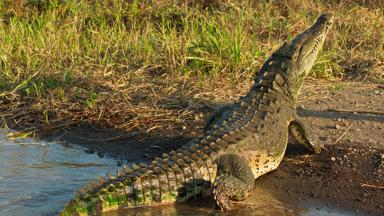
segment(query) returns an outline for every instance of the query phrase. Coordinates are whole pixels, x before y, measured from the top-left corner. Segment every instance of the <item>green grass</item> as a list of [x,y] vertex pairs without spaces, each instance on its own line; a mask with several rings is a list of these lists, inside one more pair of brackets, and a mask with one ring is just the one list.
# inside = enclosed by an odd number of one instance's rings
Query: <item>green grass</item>
[[[151,4],[147,1],[105,0],[0,0],[0,96],[14,97],[22,101],[24,97],[35,98],[33,103],[49,107],[57,112],[66,112],[72,115],[64,103],[79,103],[79,108],[87,111],[100,118],[100,106],[109,97],[126,104],[135,102],[135,95],[156,95],[158,91],[176,98],[206,91],[216,85],[223,89],[233,89],[256,74],[263,61],[285,40],[290,39],[309,25],[323,11],[333,11],[337,17],[336,24],[329,36],[313,70],[311,76],[324,79],[332,79],[348,77],[364,78],[371,81],[384,82],[384,4],[379,1],[340,0],[294,1],[231,1],[227,0],[197,1],[193,4],[189,4],[185,1],[160,0]],[[139,112],[129,113],[130,118],[141,116]],[[224,91],[218,91],[217,98],[222,97]],[[118,102],[110,100],[109,106]],[[55,101],[55,105],[49,105],[49,101]]]
[[92,77],[101,70],[119,75],[122,67],[132,70],[148,65],[160,65],[171,73],[192,74],[197,76],[204,74],[220,75],[220,72],[231,73],[244,73],[244,68],[253,67],[252,74],[270,52],[285,40],[304,28],[323,10],[334,10],[339,18],[321,57],[313,71],[314,77],[329,78],[343,74],[348,66],[342,63],[353,56],[366,56],[380,62],[383,62],[384,24],[383,8],[368,9],[360,6],[338,5],[334,8],[321,1],[303,4],[291,9],[287,0],[287,8],[262,1],[255,5],[248,3],[240,5],[223,3],[223,10],[209,9],[202,9],[197,6],[189,7],[173,5],[165,1],[155,5],[143,5],[138,1],[127,2],[122,0],[98,1],[68,1],[30,0],[25,4],[3,0],[2,11],[3,22],[0,29],[1,72],[3,85],[16,86],[30,77],[64,75]]

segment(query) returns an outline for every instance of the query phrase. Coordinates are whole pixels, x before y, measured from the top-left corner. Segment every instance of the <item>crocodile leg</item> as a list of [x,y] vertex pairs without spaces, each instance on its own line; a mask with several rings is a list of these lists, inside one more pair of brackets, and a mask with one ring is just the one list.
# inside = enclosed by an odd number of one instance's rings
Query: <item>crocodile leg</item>
[[218,160],[217,175],[215,180],[213,184],[213,191],[214,197],[219,207],[224,210],[230,210],[230,200],[244,200],[250,195],[254,185],[254,178],[251,169],[248,165],[246,159],[238,155],[232,154],[222,155]]
[[290,123],[289,128],[290,135],[301,144],[303,145],[315,153],[319,153],[323,147],[323,145],[319,144],[316,140],[310,127],[306,124],[301,120],[301,119],[297,118],[295,120]]

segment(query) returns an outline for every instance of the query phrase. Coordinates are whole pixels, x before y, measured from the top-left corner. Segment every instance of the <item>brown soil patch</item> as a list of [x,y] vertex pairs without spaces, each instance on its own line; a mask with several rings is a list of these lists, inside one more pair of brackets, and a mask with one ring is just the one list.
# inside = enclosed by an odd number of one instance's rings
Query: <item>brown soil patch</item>
[[336,207],[354,212],[358,215],[362,214],[375,215],[384,215],[384,206],[382,201],[384,198],[384,149],[380,150],[368,147],[352,147],[347,143],[327,147],[329,151],[324,151],[320,154],[312,155],[298,153],[298,149],[289,151],[286,157],[277,170],[261,179],[261,184],[263,184],[268,188],[273,188],[279,192],[284,191],[293,199],[300,203],[320,203],[324,206],[329,207]]

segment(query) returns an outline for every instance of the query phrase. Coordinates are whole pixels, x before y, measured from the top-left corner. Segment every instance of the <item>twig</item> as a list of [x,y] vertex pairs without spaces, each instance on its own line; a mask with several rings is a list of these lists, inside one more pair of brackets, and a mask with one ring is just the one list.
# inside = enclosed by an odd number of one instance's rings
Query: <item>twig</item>
[[141,133],[137,132],[134,132],[127,135],[125,134],[121,134],[114,137],[108,138],[96,139],[92,139],[86,138],[74,133],[70,133],[77,137],[83,140],[91,142],[93,141],[100,142],[110,142],[120,140],[129,139]]
[[335,144],[339,142],[344,136],[351,128],[353,125],[353,124],[352,122],[349,126],[341,135],[335,142]]
[[384,189],[384,186],[380,186],[368,184],[362,183],[360,185],[363,187],[373,188]]

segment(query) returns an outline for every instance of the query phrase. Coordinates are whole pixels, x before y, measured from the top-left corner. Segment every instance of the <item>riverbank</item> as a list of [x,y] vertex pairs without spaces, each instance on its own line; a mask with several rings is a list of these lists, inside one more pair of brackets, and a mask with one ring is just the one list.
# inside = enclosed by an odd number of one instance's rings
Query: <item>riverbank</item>
[[311,199],[339,204],[341,208],[377,215],[382,212],[383,184],[382,166],[384,142],[383,137],[384,89],[383,85],[384,53],[384,7],[382,1],[294,1],[244,1],[240,3],[229,1],[195,1],[193,5],[185,2],[159,1],[150,4],[139,1],[17,1],[0,1],[0,126],[18,131],[7,136],[13,139],[29,136],[41,139],[55,139],[86,146],[88,153],[95,153],[102,157],[113,157],[121,164],[134,161],[146,161],[162,153],[180,146],[201,134],[204,122],[210,114],[222,104],[231,103],[247,91],[258,69],[273,50],[307,26],[323,11],[333,11],[336,15],[336,22],[303,89],[298,106],[298,114],[312,125],[320,141],[330,149],[316,156],[296,149],[287,156],[278,170],[262,178],[271,182],[269,187],[276,187],[299,199]]
[[[339,215],[381,215],[384,210],[382,203],[384,196],[384,139],[382,135],[384,128],[384,86],[380,84],[363,84],[359,82],[321,82],[314,80],[308,80],[299,98],[298,113],[313,129],[319,141],[324,144],[328,150],[315,155],[311,154],[303,147],[290,142],[285,158],[277,170],[260,178],[256,183],[259,187],[266,189],[281,203],[293,203],[304,208],[312,208],[316,206],[314,214],[327,214],[329,209],[333,215],[337,209],[348,213]],[[199,113],[201,121],[192,121],[185,129],[180,131],[164,130],[162,134],[152,136],[144,133],[133,134],[118,130],[108,129],[87,125],[80,125],[53,135],[54,139],[60,136],[60,140],[85,146],[89,149],[87,153],[95,153],[102,157],[112,157],[122,164],[133,162],[149,161],[165,152],[178,148],[193,138],[201,135],[205,120],[216,107],[212,108],[205,106],[206,111]]]

